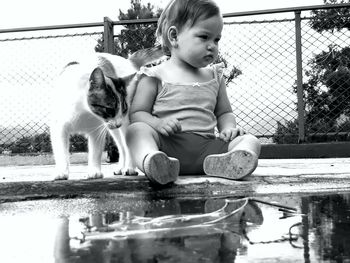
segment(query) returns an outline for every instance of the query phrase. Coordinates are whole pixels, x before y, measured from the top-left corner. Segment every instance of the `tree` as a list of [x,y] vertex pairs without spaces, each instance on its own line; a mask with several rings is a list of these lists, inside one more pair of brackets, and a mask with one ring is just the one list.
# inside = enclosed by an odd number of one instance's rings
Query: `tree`
[[[338,31],[344,29],[344,28],[350,30],[350,8],[336,8],[334,9],[316,10],[312,11],[313,15],[310,21],[310,26],[319,33],[321,33],[324,31],[330,31],[332,34],[336,30]],[[334,4],[338,4],[349,3],[350,1],[340,0],[323,0],[326,5]]]
[[[307,80],[302,86],[304,94],[306,132],[310,135],[318,133],[327,133],[331,132],[336,134],[343,131],[346,132],[346,128],[350,126],[345,123],[349,122],[350,110],[350,46],[342,47],[336,45],[330,45],[327,50],[315,55],[308,63],[310,69],[305,72]],[[309,24],[313,29],[319,33],[328,32],[333,33],[345,29],[350,30],[350,8],[335,8],[333,9],[317,10],[313,11]],[[276,133],[273,138],[274,142],[283,143],[284,140],[280,133],[283,131],[290,134],[296,133],[295,127],[296,121],[294,120],[283,124],[278,121]],[[324,0],[325,4],[334,4],[338,3],[336,0]],[[322,140],[329,140],[326,135]],[[339,3],[345,3],[345,1],[340,0]],[[312,137],[309,137],[309,141],[313,141]],[[293,91],[296,92],[296,86]]]
[[[156,23],[152,23],[148,24],[128,24],[124,26],[124,27],[116,37],[114,41],[114,52],[115,54],[126,58],[130,54],[138,50],[154,46],[156,40],[155,33],[157,27]],[[119,15],[118,17],[120,21],[127,20],[158,18],[160,15],[162,10],[158,8],[155,11],[155,7],[148,2],[147,5],[143,5],[140,0],[131,0],[131,7],[125,13],[119,10]],[[95,49],[96,52],[103,52],[103,39],[100,39]]]
[[342,115],[348,116],[350,112],[350,103],[349,99],[350,95],[350,47],[341,48],[336,46],[329,46],[329,50],[317,54],[310,62],[311,70],[305,72],[308,77],[309,75],[309,80],[303,84],[307,114],[306,116],[308,120],[312,122],[322,117],[331,126],[336,125],[338,118]]

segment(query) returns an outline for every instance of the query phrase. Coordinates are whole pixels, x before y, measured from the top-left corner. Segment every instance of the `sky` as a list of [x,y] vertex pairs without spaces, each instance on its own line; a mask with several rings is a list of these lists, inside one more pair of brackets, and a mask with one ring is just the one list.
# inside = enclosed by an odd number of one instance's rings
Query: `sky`
[[[115,21],[118,20],[119,9],[126,11],[130,6],[130,0],[40,0],[13,0],[9,1],[3,1],[0,11],[0,29],[5,29],[25,27],[45,26],[56,25],[84,23],[99,22],[103,22],[103,17],[107,16]],[[317,5],[323,4],[323,0],[216,0],[223,14],[236,12],[262,10],[280,8],[304,6]],[[163,8],[168,2],[168,0],[142,0],[142,3],[151,3],[158,7]]]

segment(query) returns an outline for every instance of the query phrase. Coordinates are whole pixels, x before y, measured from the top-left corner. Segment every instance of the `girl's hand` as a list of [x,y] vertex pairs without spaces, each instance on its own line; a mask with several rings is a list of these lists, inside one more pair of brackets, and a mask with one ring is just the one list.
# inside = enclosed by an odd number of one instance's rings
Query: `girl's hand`
[[235,128],[227,128],[221,131],[219,135],[220,139],[221,139],[227,142],[230,141],[232,141],[235,137],[246,134],[246,133],[241,127],[237,127]]
[[156,130],[163,135],[168,136],[178,132],[181,132],[181,126],[180,122],[176,119],[163,119],[165,120],[160,120],[157,126],[156,125]]

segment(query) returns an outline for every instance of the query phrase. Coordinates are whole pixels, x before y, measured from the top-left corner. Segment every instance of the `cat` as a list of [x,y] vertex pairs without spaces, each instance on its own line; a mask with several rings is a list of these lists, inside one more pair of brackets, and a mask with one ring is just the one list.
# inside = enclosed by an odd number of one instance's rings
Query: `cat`
[[53,92],[50,128],[51,141],[56,167],[53,180],[65,180],[69,178],[69,138],[71,134],[81,133],[86,135],[88,139],[88,179],[103,178],[101,170],[101,160],[107,132],[111,135],[117,146],[120,156],[115,174],[122,174],[137,175],[124,135],[129,122],[128,109],[136,88],[136,74],[140,67],[158,60],[164,55],[159,45],[157,47],[140,50],[131,55],[128,59],[115,55],[104,53],[96,53],[86,58],[68,63],[58,77]]

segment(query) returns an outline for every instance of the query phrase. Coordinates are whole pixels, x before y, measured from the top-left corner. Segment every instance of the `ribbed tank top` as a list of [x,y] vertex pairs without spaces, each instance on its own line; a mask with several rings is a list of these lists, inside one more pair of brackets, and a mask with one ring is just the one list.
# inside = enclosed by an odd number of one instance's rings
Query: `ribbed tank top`
[[209,81],[201,83],[181,84],[183,83],[170,83],[162,81],[156,71],[158,67],[145,68],[141,68],[138,74],[140,76],[145,75],[158,78],[160,81],[162,87],[156,97],[152,112],[153,115],[162,119],[171,117],[179,120],[183,132],[209,133],[213,134],[216,126],[217,122],[214,112],[216,106],[218,93],[220,84],[223,80],[223,63],[219,63],[211,66],[210,67],[213,72],[213,78]]

